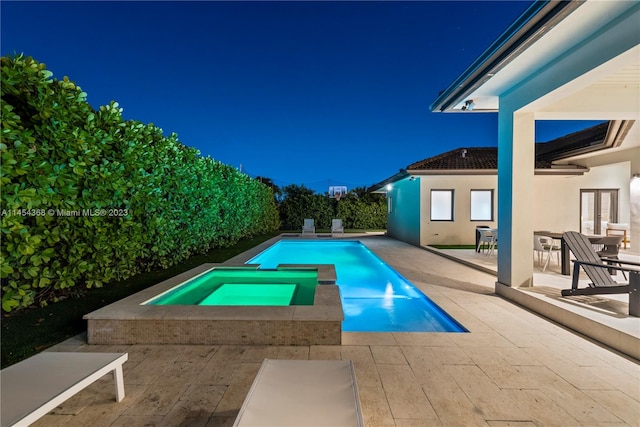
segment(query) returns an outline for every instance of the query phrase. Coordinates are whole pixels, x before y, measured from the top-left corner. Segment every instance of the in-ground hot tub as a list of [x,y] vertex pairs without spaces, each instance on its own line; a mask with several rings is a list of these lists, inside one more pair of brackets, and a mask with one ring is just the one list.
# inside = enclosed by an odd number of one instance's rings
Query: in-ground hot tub
[[[233,266],[217,264],[204,264],[131,296],[84,316],[87,321],[88,343],[93,344],[240,344],[263,345],[337,345],[341,343],[343,312],[338,288],[335,284],[336,276],[334,265],[284,265],[272,270],[261,270],[256,266]],[[260,294],[278,303],[266,305]],[[278,296],[274,298],[271,291],[277,291]]]
[[318,269],[285,268],[261,270],[254,267],[243,267],[215,267],[179,285],[144,303],[150,305],[213,305],[224,306],[228,305],[247,306],[261,305],[266,306],[313,305],[314,301],[315,290],[318,283]]

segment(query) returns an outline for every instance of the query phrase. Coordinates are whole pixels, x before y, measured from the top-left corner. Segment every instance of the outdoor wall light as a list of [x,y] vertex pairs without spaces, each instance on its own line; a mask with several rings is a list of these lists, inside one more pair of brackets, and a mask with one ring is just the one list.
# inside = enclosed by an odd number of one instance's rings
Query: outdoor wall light
[[392,186],[391,184],[387,184],[386,186],[386,190],[389,191],[391,191],[392,187]]
[[466,100],[464,104],[461,109],[463,110],[461,111],[472,111],[475,106],[475,102],[474,104],[473,100]]
[[415,181],[416,179],[416,177],[414,176],[412,176],[408,179],[411,181]]

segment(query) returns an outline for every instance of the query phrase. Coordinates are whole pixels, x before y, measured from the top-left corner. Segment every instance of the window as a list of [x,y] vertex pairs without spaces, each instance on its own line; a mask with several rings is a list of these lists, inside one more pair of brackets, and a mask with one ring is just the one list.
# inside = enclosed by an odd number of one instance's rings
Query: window
[[453,202],[454,190],[431,190],[431,221],[453,221]]
[[493,190],[471,190],[471,194],[470,205],[471,209],[470,216],[471,221],[493,221]]

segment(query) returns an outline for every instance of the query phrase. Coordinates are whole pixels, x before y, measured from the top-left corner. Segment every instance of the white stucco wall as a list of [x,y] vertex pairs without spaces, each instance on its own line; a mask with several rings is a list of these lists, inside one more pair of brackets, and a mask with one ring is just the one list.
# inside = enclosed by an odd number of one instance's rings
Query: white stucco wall
[[[421,178],[421,232],[420,245],[447,244],[475,244],[475,226],[482,225],[500,228],[497,216],[497,175],[473,176],[426,176]],[[581,176],[555,176],[535,175],[534,180],[534,188],[530,195],[530,202],[528,206],[520,206],[522,210],[532,209],[534,230],[547,230],[557,232],[580,229],[580,189],[619,189],[619,222],[630,222],[630,200],[629,181],[631,174],[629,161],[616,164],[592,167],[589,172]],[[431,189],[455,189],[454,222],[430,221],[430,193]],[[494,189],[494,221],[470,221],[470,193],[470,189]]]
[[[628,198],[630,209],[620,212],[619,222],[630,224],[630,236],[631,244],[630,248],[632,252],[640,253],[640,152],[640,148],[635,147],[633,148],[577,161],[575,162],[591,168],[605,164],[622,163],[628,163],[630,168],[629,183],[629,193]],[[638,138],[637,133],[633,137],[637,144]],[[639,124],[636,122],[635,127],[637,128]],[[635,175],[639,178],[631,178]]]
[[534,229],[555,231],[580,230],[580,189],[618,189],[618,222],[629,222],[630,213],[629,202],[629,181],[630,171],[629,162],[609,165],[594,167],[586,174],[582,176],[559,177],[547,176],[535,176],[534,181]]
[[[442,244],[475,244],[475,230],[477,225],[486,225],[492,227],[497,227],[497,175],[488,175],[480,176],[476,175],[454,176],[427,176],[421,177],[421,245]],[[431,208],[430,199],[430,193],[432,189],[442,190],[455,189],[454,202],[454,221],[450,222],[442,221],[430,221]],[[470,221],[470,192],[472,190],[494,190],[494,221]]]

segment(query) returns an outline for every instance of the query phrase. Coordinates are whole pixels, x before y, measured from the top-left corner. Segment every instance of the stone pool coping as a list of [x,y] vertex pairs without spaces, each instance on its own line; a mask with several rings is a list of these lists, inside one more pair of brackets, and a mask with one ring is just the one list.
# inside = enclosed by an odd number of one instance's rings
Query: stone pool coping
[[318,271],[318,280],[313,305],[301,306],[230,306],[140,305],[152,298],[212,268],[237,268],[258,267],[254,265],[238,265],[207,263],[175,276],[137,293],[86,315],[88,340],[89,344],[243,344],[266,345],[341,345],[342,325],[344,317],[338,286],[334,284],[336,279],[335,267],[331,264],[303,264],[299,265],[287,264],[280,265],[277,269],[314,269]]

